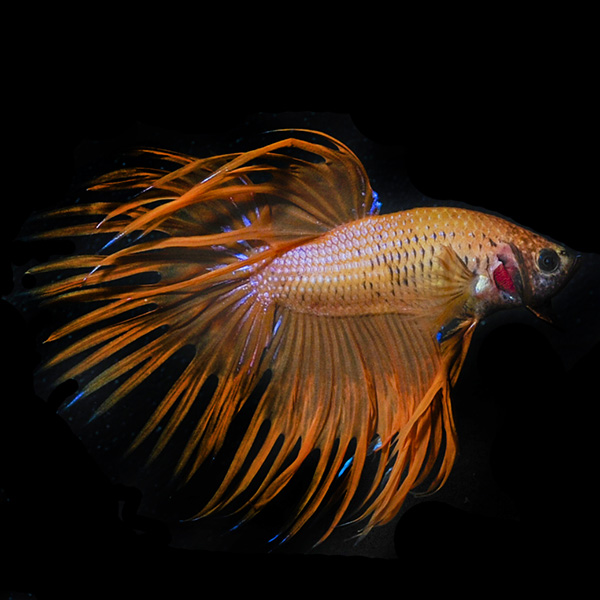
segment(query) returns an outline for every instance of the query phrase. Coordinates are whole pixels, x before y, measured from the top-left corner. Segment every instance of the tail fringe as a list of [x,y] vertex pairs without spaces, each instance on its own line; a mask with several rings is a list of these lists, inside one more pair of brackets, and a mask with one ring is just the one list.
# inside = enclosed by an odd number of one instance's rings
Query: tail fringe
[[[76,339],[51,357],[46,366],[53,369],[78,356],[58,381],[74,378],[81,382],[81,392],[62,409],[65,415],[87,414],[86,422],[130,404],[145,401],[133,394],[142,382],[159,371],[176,352],[190,346],[195,354],[134,437],[128,453],[140,451],[152,442],[147,461],[154,462],[165,452],[183,423],[187,423],[197,396],[212,374],[218,381],[208,406],[193,425],[172,470],[183,485],[222,449],[232,423],[267,370],[273,372],[222,481],[208,502],[192,516],[196,519],[235,510],[243,521],[252,518],[282,492],[310,455],[318,451],[316,470],[280,539],[296,535],[326,503],[337,502],[322,540],[346,517],[373,453],[379,458],[358,511],[358,518],[364,520],[363,536],[375,525],[391,520],[409,491],[427,479],[442,447],[446,448],[432,488],[444,484],[457,451],[449,399],[449,372],[457,376],[466,348],[457,337],[441,345],[435,340],[436,323],[432,319],[392,315],[358,318],[317,317],[294,313],[257,300],[251,276],[281,254],[338,226],[377,211],[379,207],[360,161],[343,145],[327,135],[296,131],[317,141],[288,138],[249,152],[201,159],[159,150],[146,150],[143,156],[174,164],[175,170],[126,169],[98,178],[89,189],[104,192],[134,191],[136,195],[125,202],[99,202],[55,211],[50,217],[85,220],[44,232],[38,237],[111,236],[98,253],[67,257],[32,269],[33,274],[64,272],[66,276],[37,288],[35,295],[46,302],[66,301],[92,303],[90,311],[59,327],[46,342]],[[110,383],[114,387],[99,405],[86,401]],[[271,425],[248,465],[248,456],[266,422]],[[234,507],[246,495],[242,508]],[[150,278],[140,284],[135,277]]]

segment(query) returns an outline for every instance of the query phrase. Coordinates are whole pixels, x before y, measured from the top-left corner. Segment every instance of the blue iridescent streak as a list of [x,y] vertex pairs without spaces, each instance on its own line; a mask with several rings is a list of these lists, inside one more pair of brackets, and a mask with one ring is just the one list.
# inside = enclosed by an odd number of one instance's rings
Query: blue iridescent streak
[[382,203],[378,201],[378,195],[376,191],[372,189],[372,197],[373,199],[369,214],[372,215],[378,214],[382,206]]
[[337,477],[341,477],[345,471],[349,468],[353,460],[353,457],[350,457],[344,464],[342,468],[340,470],[337,476]]

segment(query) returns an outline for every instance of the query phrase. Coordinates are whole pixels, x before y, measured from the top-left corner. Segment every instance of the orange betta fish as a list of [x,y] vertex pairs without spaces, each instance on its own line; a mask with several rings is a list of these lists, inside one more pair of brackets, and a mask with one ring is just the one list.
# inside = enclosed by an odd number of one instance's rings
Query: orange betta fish
[[[68,221],[40,235],[44,238],[86,236],[86,243],[99,242],[91,253],[66,257],[32,268],[34,275],[54,277],[32,292],[46,303],[69,302],[85,308],[54,332],[47,342],[64,341],[43,368],[61,370],[58,381],[78,380],[79,392],[59,410],[90,445],[97,445],[116,428],[129,433],[123,458],[144,457],[132,479],[144,479],[159,462],[175,489],[185,489],[206,473],[212,487],[192,495],[187,507],[190,519],[234,514],[236,523],[245,523],[285,497],[286,513],[276,539],[288,539],[319,518],[321,541],[344,519],[359,520],[362,535],[395,517],[410,490],[424,483],[430,492],[443,486],[455,461],[457,443],[450,398],[478,322],[497,309],[525,306],[542,316],[542,307],[570,278],[578,258],[571,250],[496,215],[458,207],[423,207],[379,215],[380,204],[360,160],[344,145],[326,134],[294,130],[289,137],[255,150],[200,159],[168,151],[146,150],[141,154],[160,168],[128,168],[98,178],[89,189],[127,195],[125,200],[81,204],[54,211],[45,217]],[[211,464],[224,464],[218,477],[211,475]],[[108,425],[103,433],[92,425],[101,419]],[[175,357],[183,357],[171,371],[167,367]],[[301,472],[305,485],[295,485]]]

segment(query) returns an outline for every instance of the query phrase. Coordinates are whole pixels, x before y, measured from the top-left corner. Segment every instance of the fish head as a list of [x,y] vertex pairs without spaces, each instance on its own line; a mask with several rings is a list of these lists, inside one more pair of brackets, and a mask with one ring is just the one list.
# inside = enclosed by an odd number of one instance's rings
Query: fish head
[[507,308],[517,306],[525,306],[540,318],[550,321],[550,301],[567,283],[575,271],[580,259],[579,254],[565,246],[529,231],[517,228],[516,235],[498,245],[494,249],[485,278],[488,283],[485,295],[486,304],[495,308]]
[[580,261],[580,254],[561,244],[549,240],[541,236],[534,235],[521,251],[521,270],[523,281],[522,301],[524,305],[540,318],[551,321],[549,314],[550,301],[566,284],[570,280]]

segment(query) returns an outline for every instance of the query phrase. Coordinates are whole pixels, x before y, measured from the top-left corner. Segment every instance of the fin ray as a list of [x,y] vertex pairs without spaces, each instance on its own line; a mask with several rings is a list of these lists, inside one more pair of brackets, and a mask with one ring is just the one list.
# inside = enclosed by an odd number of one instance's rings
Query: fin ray
[[[250,276],[282,253],[349,221],[371,214],[376,202],[363,167],[349,149],[326,135],[313,142],[289,138],[250,152],[198,160],[170,153],[152,155],[181,166],[157,178],[155,170],[124,170],[96,181],[95,190],[133,190],[138,195],[122,203],[101,203],[59,211],[58,217],[84,217],[89,223],[57,228],[55,236],[117,234],[96,253],[60,259],[36,272],[63,271],[67,277],[44,285],[37,292],[41,299],[104,303],[54,332],[47,342],[67,344],[49,362],[50,368],[75,355],[77,360],[62,376],[80,379],[83,394],[64,408],[67,414],[84,416],[83,421],[144,402],[133,394],[140,384],[157,373],[178,350],[190,346],[194,354],[147,417],[131,443],[129,454],[147,454],[151,463],[176,447],[175,477],[185,486],[204,464],[223,450],[231,425],[246,406],[255,387],[268,370],[272,375],[259,398],[223,479],[196,518],[230,510],[247,519],[263,509],[283,491],[308,458],[317,454],[313,473],[282,536],[296,535],[324,504],[332,509],[324,537],[353,509],[367,521],[365,530],[390,518],[411,488],[426,478],[444,444],[444,458],[434,484],[441,486],[454,459],[453,425],[449,405],[449,378],[457,376],[472,329],[467,325],[443,344],[435,338],[442,324],[458,315],[470,288],[473,276],[449,248],[440,255],[446,275],[414,300],[415,309],[404,314],[367,315],[360,317],[319,317],[260,302]],[[200,416],[192,411],[197,396],[211,374],[218,378],[210,399]],[[356,498],[372,455],[379,459],[363,497]],[[85,401],[109,383],[116,384],[101,403]],[[159,280],[129,285],[129,276],[156,274]],[[175,435],[184,428],[189,434],[182,443]],[[260,442],[256,440],[266,422],[270,427]],[[137,348],[147,333],[156,337]],[[129,311],[147,309],[133,316]]]

